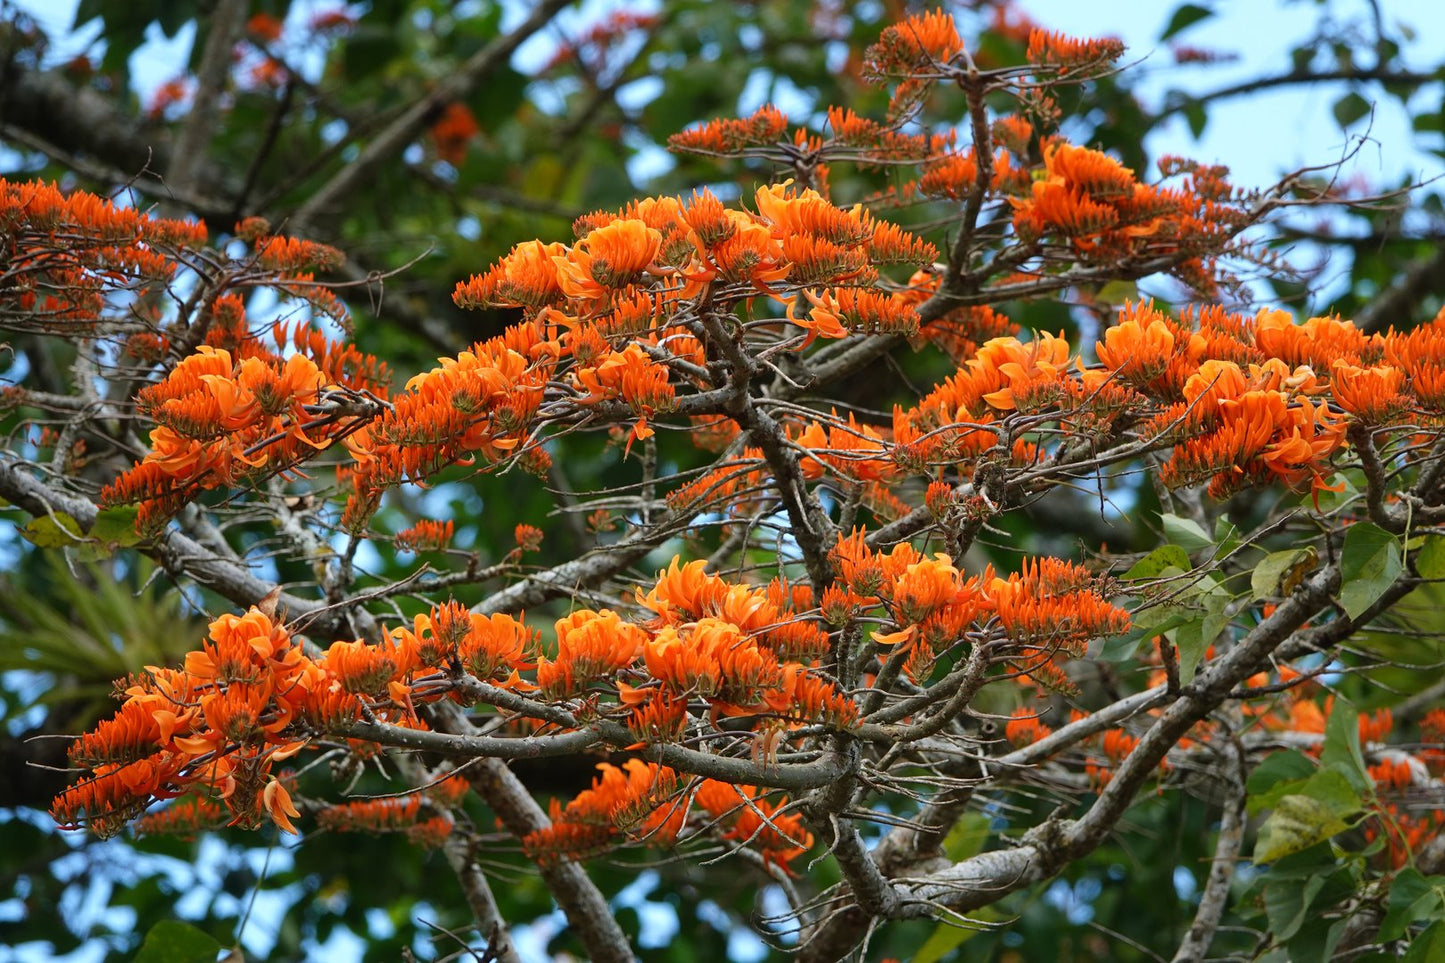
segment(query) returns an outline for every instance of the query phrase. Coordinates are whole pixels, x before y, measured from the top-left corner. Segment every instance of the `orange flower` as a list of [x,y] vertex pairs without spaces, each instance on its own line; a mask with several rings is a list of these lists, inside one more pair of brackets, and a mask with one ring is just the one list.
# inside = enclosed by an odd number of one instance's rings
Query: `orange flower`
[[787,117],[773,104],[765,104],[746,119],[715,119],[695,129],[673,134],[668,138],[668,147],[677,150],[704,153],[729,154],[753,146],[770,144],[777,141],[787,129]]
[[910,565],[894,582],[893,600],[903,624],[917,624],[953,599],[958,589],[959,573],[948,554],[936,553],[933,559],[924,559]]
[[878,41],[866,51],[864,56],[866,69],[877,75],[910,74],[935,69],[936,65],[946,64],[963,49],[963,44],[952,16],[943,10],[935,10],[906,18],[882,31]]
[[1331,393],[1342,408],[1360,420],[1377,423],[1387,420],[1403,408],[1406,402],[1401,390],[1405,380],[1405,372],[1398,368],[1387,366],[1375,366],[1363,368],[1339,359],[1331,368]]
[[273,43],[281,38],[283,30],[283,25],[280,20],[270,14],[262,12],[254,15],[249,19],[246,25],[246,32],[262,43]]
[[619,220],[590,232],[565,255],[554,255],[552,259],[557,268],[557,279],[562,290],[568,297],[579,301],[590,302],[605,298],[610,291],[621,289],[634,280],[655,261],[662,238],[660,232],[637,219]]
[[281,829],[294,835],[300,834],[288,817],[300,817],[300,813],[295,807],[289,793],[282,783],[273,778],[267,783],[263,792],[264,806],[274,823]]
[[1005,726],[1005,738],[1016,747],[1023,747],[1038,742],[1050,734],[1052,730],[1039,721],[1039,713],[1026,707],[1021,707],[1014,710],[1010,719]]
[[452,520],[439,521],[424,519],[395,535],[395,544],[398,550],[414,553],[425,551],[434,551],[446,548],[454,534],[454,524]]
[[475,275],[467,282],[458,284],[453,296],[455,303],[462,308],[497,307],[539,307],[550,303],[560,297],[562,292],[556,260],[565,256],[566,246],[560,243],[544,244],[540,241],[530,241],[516,246],[484,275]]
[[464,103],[454,101],[447,105],[440,116],[430,129],[439,157],[454,166],[459,165],[465,158],[468,144],[480,131],[474,115]]
[[634,663],[641,654],[647,635],[640,627],[625,622],[613,611],[580,610],[556,622],[555,626],[558,645],[557,659],[540,659],[537,669],[537,684],[547,695],[562,696],[578,692],[594,681],[609,677]]

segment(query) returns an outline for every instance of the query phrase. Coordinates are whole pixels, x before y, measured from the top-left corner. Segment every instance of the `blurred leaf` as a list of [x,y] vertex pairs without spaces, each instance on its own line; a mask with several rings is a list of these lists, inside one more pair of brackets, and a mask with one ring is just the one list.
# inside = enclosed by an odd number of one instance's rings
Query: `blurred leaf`
[[1196,140],[1202,137],[1208,122],[1208,113],[1204,104],[1196,101],[1192,101],[1184,107],[1182,112],[1192,134]]
[[1167,40],[1197,23],[1214,15],[1214,11],[1199,5],[1186,3],[1177,8],[1165,28],[1159,39]]
[[212,937],[188,923],[174,920],[163,920],[152,927],[133,963],[215,963],[222,945]]
[[943,844],[944,851],[951,860],[958,862],[969,858],[981,852],[990,834],[992,821],[989,817],[981,813],[970,812],[961,817],[947,835]]
[[1373,108],[1371,103],[1358,93],[1351,92],[1338,99],[1333,106],[1332,112],[1336,120],[1342,128],[1347,128],[1371,113]]
[[1439,535],[1428,535],[1415,558],[1416,569],[1422,577],[1430,579],[1438,579],[1445,578],[1445,536]]
[[1402,959],[1402,963],[1438,963],[1445,958],[1445,922],[1436,921],[1410,943],[1410,947]]
[[1321,755],[1321,763],[1328,769],[1344,776],[1357,793],[1365,793],[1371,789],[1373,782],[1368,772],[1359,738],[1359,714],[1353,705],[1337,697],[1333,701],[1326,724],[1325,739]]
[[58,511],[52,514],[35,518],[21,530],[21,534],[30,542],[40,548],[70,547],[85,540],[85,536],[78,521],[69,515]]

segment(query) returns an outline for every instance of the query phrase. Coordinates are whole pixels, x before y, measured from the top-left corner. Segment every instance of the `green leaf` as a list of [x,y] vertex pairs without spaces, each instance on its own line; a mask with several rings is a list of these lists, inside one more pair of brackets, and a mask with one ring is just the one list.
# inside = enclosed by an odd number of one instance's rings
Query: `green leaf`
[[1240,545],[1240,537],[1238,528],[1225,517],[1222,516],[1216,520],[1214,536],[1214,542],[1216,546],[1216,557],[1223,557],[1235,550]]
[[70,547],[86,539],[79,522],[69,515],[62,512],[54,512],[53,514],[35,518],[21,530],[22,536],[38,547],[45,548]]
[[1296,548],[1270,553],[1257,564],[1251,576],[1251,590],[1253,599],[1260,600],[1277,597],[1285,593],[1283,587],[1287,580],[1286,576],[1292,574],[1296,563],[1313,559],[1317,561],[1317,555],[1312,548]]
[[141,539],[136,530],[136,520],[139,509],[135,506],[119,506],[100,511],[90,533],[92,537],[108,545],[119,547],[130,547],[139,543]]
[[1196,669],[1208,649],[1223,632],[1229,621],[1228,608],[1231,598],[1222,585],[1211,578],[1203,579],[1191,601],[1195,614],[1190,621],[1174,630],[1171,637],[1178,651],[1180,684],[1187,685],[1193,680]]
[[952,828],[943,842],[943,850],[952,861],[960,862],[980,853],[990,834],[992,819],[981,813],[966,813]]
[[1280,797],[1298,789],[1317,771],[1316,764],[1302,753],[1295,750],[1287,750],[1273,753],[1264,759],[1250,774],[1246,783],[1249,810],[1254,813],[1266,808],[1272,808]]
[[1153,579],[1158,577],[1169,569],[1177,569],[1180,573],[1189,571],[1192,565],[1187,552],[1179,546],[1170,544],[1156,549],[1134,564],[1122,577],[1127,580]]
[[1208,123],[1208,113],[1203,103],[1196,101],[1191,101],[1184,107],[1182,112],[1192,134],[1196,140],[1202,137]]
[[1435,921],[1425,931],[1413,940],[1408,951],[1402,959],[1402,963],[1435,963],[1445,958],[1445,922]]
[[978,931],[947,923],[939,923],[925,942],[919,947],[913,958],[916,963],[935,963],[949,954]]
[[1168,513],[1161,515],[1161,524],[1164,532],[1169,541],[1184,548],[1188,553],[1214,547],[1214,540],[1197,521]]
[[1403,571],[1403,564],[1400,543],[1396,537],[1371,522],[1357,522],[1347,530],[1341,556],[1342,587],[1339,598],[1340,604],[1352,618],[1358,618],[1393,584]]
[[1363,755],[1359,737],[1359,714],[1354,706],[1337,697],[1333,702],[1326,724],[1325,739],[1320,760],[1326,770],[1338,773],[1346,779],[1357,793],[1366,793],[1372,784]]
[[1335,102],[1332,109],[1335,118],[1342,128],[1347,128],[1372,112],[1372,104],[1358,93],[1351,92],[1345,95]]
[[1422,577],[1432,579],[1445,578],[1445,536],[1439,535],[1428,535],[1425,539],[1423,545],[1415,556],[1416,569]]
[[1289,794],[1280,798],[1274,810],[1260,829],[1253,854],[1253,860],[1256,864],[1272,862],[1284,856],[1304,850],[1348,828],[1346,821],[1327,804],[1311,796],[1302,794]]
[[1214,15],[1214,11],[1199,5],[1186,3],[1177,8],[1160,37],[1161,41],[1169,39],[1195,24]]
[[1280,941],[1285,941],[1294,935],[1305,921],[1311,904],[1323,887],[1325,880],[1323,876],[1317,876],[1304,881],[1303,886],[1298,880],[1284,880],[1267,884],[1264,889],[1264,901],[1271,934]]
[[972,914],[974,919],[978,919],[980,926],[973,928],[952,923],[940,923],[929,937],[911,957],[912,963],[936,963],[965,942],[988,928],[988,924],[998,922],[1003,917],[991,908],[986,907]]
[[1386,914],[1379,929],[1379,940],[1389,942],[1403,937],[1412,925],[1428,920],[1445,918],[1445,876],[1426,877],[1413,867],[1405,867],[1397,873],[1390,886]]
[[190,924],[175,920],[162,920],[150,929],[141,948],[134,959],[134,963],[215,963],[218,954],[222,947],[214,938]]

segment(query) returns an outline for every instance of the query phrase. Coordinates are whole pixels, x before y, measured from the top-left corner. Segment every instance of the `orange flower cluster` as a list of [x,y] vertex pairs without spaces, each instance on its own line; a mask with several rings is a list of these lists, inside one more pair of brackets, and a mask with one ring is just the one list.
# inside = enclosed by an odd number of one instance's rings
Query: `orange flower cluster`
[[773,801],[764,798],[754,786],[737,786],[705,778],[690,793],[673,770],[633,758],[620,767],[601,762],[592,785],[564,807],[554,799],[551,806],[551,825],[524,838],[523,845],[529,856],[543,862],[582,857],[600,852],[625,839],[671,848],[686,825],[693,801],[708,814],[700,829],[758,851],[764,862],[788,871],[790,861],[807,852],[813,846],[813,836],[804,828],[800,815],[784,812],[788,804],[786,797]]
[[1005,737],[1010,744],[1019,748],[1035,743],[1051,734],[1052,730],[1040,721],[1040,712],[1026,707],[1020,707],[1014,710],[1009,720],[1005,725]]
[[714,818],[710,828],[722,838],[757,849],[765,866],[771,865],[796,876],[790,868],[791,861],[809,851],[814,843],[814,836],[807,831],[799,814],[783,812],[789,803],[786,797],[771,801],[763,798],[755,787],[746,785],[737,786],[707,778],[697,787],[695,801]]
[[454,524],[453,520],[438,521],[426,519],[419,521],[414,525],[398,533],[395,537],[395,543],[398,550],[415,553],[425,551],[437,551],[447,547],[454,533]]
[[666,767],[632,758],[620,768],[607,763],[598,764],[599,775],[590,788],[579,794],[564,807],[555,798],[551,804],[551,825],[528,835],[521,841],[529,857],[543,863],[590,855],[610,847],[623,837],[645,841],[658,846],[671,846],[685,823],[688,804],[676,774]]
[[672,149],[702,153],[732,154],[749,147],[774,144],[782,137],[787,127],[787,117],[775,106],[767,103],[745,119],[716,119],[695,129],[671,135],[667,143]]
[[1217,248],[1221,240],[1235,235],[1248,217],[1243,209],[1228,202],[1228,185],[1212,185],[1209,192],[1139,184],[1132,171],[1100,152],[1051,138],[1044,149],[1044,176],[1032,181],[1024,198],[1011,197],[1014,229],[1021,240],[1032,242],[1052,236],[1065,237],[1077,254],[1110,262],[1132,256],[1151,256],[1195,249],[1202,251]]
[[637,601],[653,617],[640,624],[613,612],[580,610],[556,622],[556,655],[538,657],[539,634],[508,614],[483,616],[451,602],[392,630],[380,644],[336,640],[320,657],[310,657],[280,623],[258,610],[213,621],[208,642],[187,656],[183,669],[149,668],[144,676],[128,681],[119,713],[75,741],[71,761],[93,773],[57,798],[53,811],[60,824],[113,832],[156,800],[196,791],[222,800],[237,824],[255,825],[264,813],[290,832],[295,811],[287,788],[270,775],[274,762],[290,757],[319,735],[342,733],[362,715],[401,726],[419,727],[415,706],[454,694],[456,672],[519,693],[537,693],[550,700],[589,694],[601,710],[625,717],[643,742],[678,739],[696,702],[721,715],[753,717],[759,727],[822,724],[844,731],[860,721],[857,705],[807,664],[828,650],[828,634],[805,614],[814,603],[810,590],[776,581],[763,588],[734,584],[705,572],[701,561],[682,566],[675,561]]
[[295,832],[289,817],[298,815],[287,791],[271,774],[273,764],[294,754],[304,744],[296,739],[294,719],[312,709],[321,692],[318,678],[285,628],[254,608],[246,616],[223,616],[212,623],[209,642],[187,656],[183,670],[151,667],[125,689],[126,698],[119,712],[76,741],[70,749],[71,762],[92,773],[57,797],[50,813],[63,828],[89,827],[102,835],[114,833],[154,801],[198,790],[218,795],[232,815],[232,824],[255,826],[265,813],[280,827]]
[[422,481],[451,464],[470,461],[477,453],[493,464],[526,447],[534,418],[561,349],[555,340],[548,339],[535,321],[509,327],[503,335],[481,342],[454,358],[442,359],[440,366],[412,378],[381,417],[346,435],[345,444],[356,463],[351,475],[355,491],[347,512],[348,524],[363,524],[382,489],[405,480]]
[[171,280],[178,268],[170,253],[203,245],[208,235],[203,223],[154,218],[83,191],[66,195],[54,185],[36,181],[13,182],[0,177],[0,245],[7,253],[7,284],[0,296],[0,320],[7,329],[87,336],[108,304],[108,293],[125,288],[141,291]]
[[[138,409],[158,425],[150,434],[151,450],[142,461],[105,488],[102,503],[142,502],[138,525],[143,531],[157,527],[200,490],[233,486],[242,480],[285,472],[333,444],[363,421],[366,409],[354,414],[333,412],[320,405],[322,393],[332,388],[348,395],[384,393],[384,388],[372,380],[372,368],[346,370],[349,354],[330,350],[323,339],[313,339],[298,329],[292,343],[303,350],[287,355],[282,350],[288,332],[277,326],[274,351],[258,339],[247,339],[233,351],[204,344],[173,368],[167,378],[142,390],[137,397]],[[234,308],[244,318],[238,303]]]
[[[234,825],[255,826],[268,817],[287,832],[296,832],[290,818],[298,815],[287,787],[272,774],[273,765],[298,753],[314,736],[343,729],[363,714],[401,726],[419,726],[413,702],[443,697],[440,691],[413,692],[413,683],[435,665],[421,636],[430,636],[430,621],[419,617],[417,633],[399,629],[382,645],[337,641],[318,659],[306,656],[303,642],[269,615],[253,607],[245,616],[224,615],[211,623],[208,641],[186,656],[183,668],[148,667],[143,675],[126,681],[121,709],[71,745],[71,763],[91,773],[56,798],[51,813],[64,829],[85,825],[102,834],[114,833],[153,802],[194,792],[223,802]],[[457,651],[475,653],[510,627],[514,639],[531,636],[506,616],[478,617],[483,625],[472,624],[485,643],[463,636]],[[150,827],[189,826],[212,810],[196,802],[196,809],[156,818]]]
[[1049,672],[1049,664],[1058,657],[1081,655],[1084,644],[1091,639],[1128,630],[1127,613],[1105,601],[1109,584],[1074,563],[1048,558],[1028,560],[1023,571],[999,579],[990,568],[979,576],[965,577],[942,552],[926,558],[908,543],[900,543],[887,553],[869,551],[859,530],[837,544],[832,559],[847,596],[824,600],[825,614],[829,606],[854,616],[882,606],[895,629],[871,633],[874,641],[887,647],[902,644],[912,647],[909,672],[926,674],[934,655],[966,639],[980,641],[991,636],[1006,644],[1000,653],[1027,673]]
[[431,125],[430,132],[439,158],[454,166],[460,165],[465,158],[469,143],[481,130],[471,110],[462,102],[450,102],[443,110],[439,118]]
[[404,833],[412,842],[425,848],[440,848],[452,831],[454,822],[446,812],[435,812],[435,805],[421,794],[407,794],[402,796],[353,801],[326,807],[316,813],[319,828],[340,832],[363,832],[375,835],[394,833]]

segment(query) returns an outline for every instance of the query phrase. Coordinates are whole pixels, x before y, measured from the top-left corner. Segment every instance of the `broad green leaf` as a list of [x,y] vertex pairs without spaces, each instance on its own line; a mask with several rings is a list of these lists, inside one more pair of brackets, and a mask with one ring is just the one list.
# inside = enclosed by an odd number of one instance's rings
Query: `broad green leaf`
[[[1335,951],[1343,935],[1347,920],[1336,920],[1328,925],[1316,920],[1312,925],[1303,926],[1287,943],[1290,963],[1328,963],[1335,959]],[[1314,898],[1320,907],[1335,906],[1342,897],[1327,888]]]
[[1198,617],[1198,612],[1184,605],[1169,604],[1153,606],[1130,614],[1133,627],[1149,636],[1159,635],[1189,623]]
[[1251,576],[1251,590],[1253,599],[1260,600],[1286,595],[1286,588],[1293,589],[1286,584],[1294,573],[1297,562],[1302,568],[1305,563],[1317,561],[1317,555],[1312,548],[1297,548],[1270,553],[1257,564]]
[[1253,854],[1253,860],[1256,864],[1272,862],[1284,856],[1304,850],[1348,828],[1346,821],[1323,802],[1301,793],[1282,796],[1274,810],[1260,829]]
[[42,548],[70,547],[85,540],[85,536],[78,521],[64,512],[56,512],[52,514],[35,518],[20,531],[22,535],[33,544]]
[[1441,960],[1445,960],[1445,922],[1436,921],[1411,942],[1410,948],[1402,959],[1402,963],[1437,963]]
[[1387,942],[1402,938],[1412,925],[1425,921],[1445,918],[1445,877],[1439,876],[1426,877],[1413,867],[1404,867],[1391,882],[1386,913],[1379,930],[1380,941]]
[[1160,41],[1167,40],[1182,32],[1191,26],[1214,15],[1214,11],[1200,5],[1187,3],[1177,8],[1173,14],[1160,37]]
[[1167,569],[1177,569],[1180,573],[1189,571],[1192,565],[1187,552],[1181,546],[1170,544],[1154,550],[1134,564],[1122,577],[1127,580],[1154,579],[1165,573]]
[[1253,813],[1273,806],[1281,796],[1297,791],[1317,770],[1316,764],[1302,753],[1295,750],[1276,751],[1268,756],[1250,773],[1246,785],[1249,810]]
[[1268,884],[1264,887],[1264,899],[1266,914],[1270,924],[1270,932],[1277,940],[1284,941],[1290,939],[1305,921],[1311,904],[1325,883],[1324,876],[1316,876],[1301,883],[1296,880],[1284,880]]
[[1165,534],[1169,541],[1184,548],[1188,553],[1214,547],[1215,541],[1197,521],[1180,516],[1166,513],[1161,516],[1161,525]]
[[1372,784],[1363,755],[1359,737],[1359,714],[1354,706],[1337,697],[1333,702],[1326,724],[1325,738],[1320,761],[1327,771],[1335,772],[1343,776],[1358,793],[1366,793]]
[[136,521],[138,510],[136,506],[118,506],[99,512],[90,533],[92,537],[106,544],[121,547],[130,547],[139,543],[141,539],[136,530]]
[[1197,667],[1211,644],[1221,635],[1229,621],[1227,609],[1231,598],[1222,585],[1211,578],[1203,579],[1190,601],[1194,614],[1191,620],[1173,631],[1172,638],[1177,649],[1180,681],[1185,686],[1192,681]]
[[1404,570],[1399,539],[1372,523],[1362,521],[1351,526],[1346,533],[1340,561],[1342,582],[1339,600],[1341,605],[1352,618],[1358,618],[1393,584]]
[[1424,543],[1415,557],[1416,569],[1422,577],[1432,579],[1445,578],[1445,536],[1439,535],[1430,535],[1425,537]]
[[221,944],[203,931],[187,923],[174,920],[161,920],[149,931],[141,948],[134,959],[134,963],[215,963]]

